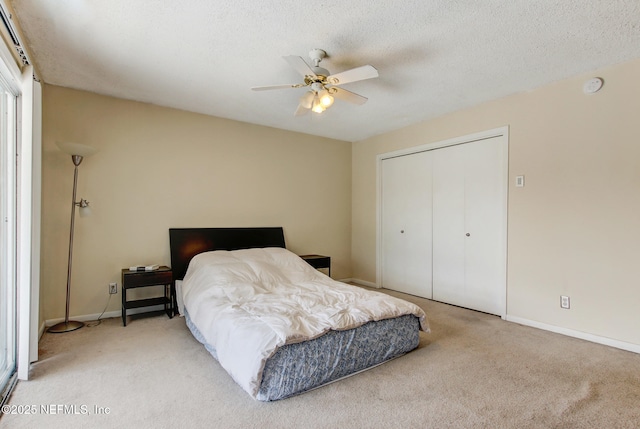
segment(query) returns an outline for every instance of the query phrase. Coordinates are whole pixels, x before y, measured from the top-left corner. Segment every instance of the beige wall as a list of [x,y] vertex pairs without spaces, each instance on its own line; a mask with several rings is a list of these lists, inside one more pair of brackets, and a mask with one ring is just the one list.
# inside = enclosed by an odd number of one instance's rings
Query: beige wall
[[88,218],[76,217],[72,287],[71,316],[99,314],[108,302],[108,282],[119,282],[119,293],[111,298],[107,311],[120,310],[120,269],[136,264],[160,263],[169,265],[168,228],[176,227],[283,226],[288,248],[297,253],[320,253],[332,256],[332,273],[335,278],[351,277],[351,143],[268,128],[48,85],[44,86],[43,101],[43,186],[41,303],[45,320],[64,317],[68,238],[73,172],[72,159],[57,148],[55,141],[72,141],[90,145],[100,150],[97,154],[84,160],[79,169],[78,200],[82,197],[90,201],[94,213]]
[[[353,278],[376,282],[376,154],[444,140],[506,125],[510,126],[509,167],[508,265],[507,312],[509,316],[633,344],[640,345],[640,270],[640,157],[640,59],[465,110],[353,144],[352,191],[353,234],[352,239]],[[582,84],[594,75],[605,79],[602,91],[592,95],[582,93]],[[571,310],[561,310],[559,304],[560,295],[571,296]],[[525,175],[525,188],[514,188],[516,175]]]

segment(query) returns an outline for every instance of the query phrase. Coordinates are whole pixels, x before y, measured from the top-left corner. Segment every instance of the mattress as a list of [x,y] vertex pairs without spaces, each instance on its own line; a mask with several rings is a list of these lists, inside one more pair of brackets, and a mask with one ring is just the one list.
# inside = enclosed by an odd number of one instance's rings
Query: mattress
[[[272,357],[266,360],[259,389],[255,398],[261,401],[274,401],[303,393],[374,367],[407,353],[417,347],[419,342],[419,319],[411,314],[396,318],[368,323],[360,327],[344,331],[331,331],[320,337],[309,341],[281,346]],[[185,312],[186,323],[196,339],[201,342],[213,357],[217,359],[216,348],[209,344],[191,321],[187,312]]]
[[282,248],[208,252],[198,255],[191,261],[182,285],[185,315],[189,328],[241,387],[257,400],[276,400],[306,391],[394,358],[418,347],[419,329],[429,331],[426,316],[419,307],[400,299],[337,282],[314,269],[296,255]]

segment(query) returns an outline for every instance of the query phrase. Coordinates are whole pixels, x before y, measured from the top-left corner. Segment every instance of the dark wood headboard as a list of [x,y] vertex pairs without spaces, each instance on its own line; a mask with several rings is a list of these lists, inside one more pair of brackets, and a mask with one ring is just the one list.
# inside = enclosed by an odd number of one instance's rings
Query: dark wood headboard
[[286,248],[282,227],[258,227],[254,228],[169,228],[170,240],[170,253],[174,279],[179,280],[183,279],[191,259],[196,255],[203,252],[215,250],[234,250],[252,248],[277,247]]

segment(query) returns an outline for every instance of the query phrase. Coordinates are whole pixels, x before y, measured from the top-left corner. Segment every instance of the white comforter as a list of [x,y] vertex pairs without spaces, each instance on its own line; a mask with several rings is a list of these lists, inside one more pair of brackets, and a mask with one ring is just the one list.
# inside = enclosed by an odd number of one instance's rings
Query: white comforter
[[374,321],[412,314],[420,318],[421,328],[425,331],[429,330],[424,312],[417,306],[406,301],[335,281],[314,269],[298,256],[283,248],[265,248],[230,251],[217,251],[202,253],[192,259],[182,285],[184,305],[191,320],[209,344],[214,347],[220,363],[241,387],[254,397],[258,392],[265,361],[282,345],[313,339],[330,330],[346,330]]

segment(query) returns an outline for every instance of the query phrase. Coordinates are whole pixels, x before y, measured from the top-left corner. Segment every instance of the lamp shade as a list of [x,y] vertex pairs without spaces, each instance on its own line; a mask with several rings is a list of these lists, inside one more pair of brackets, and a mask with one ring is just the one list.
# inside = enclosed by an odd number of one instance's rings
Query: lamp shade
[[79,213],[80,217],[87,217],[91,215],[92,211],[90,206],[88,205],[84,206],[80,206],[79,209]]
[[98,152],[98,150],[92,147],[84,145],[78,143],[68,142],[56,142],[56,144],[59,148],[59,149],[68,154],[74,156],[79,156],[84,157],[92,155]]

